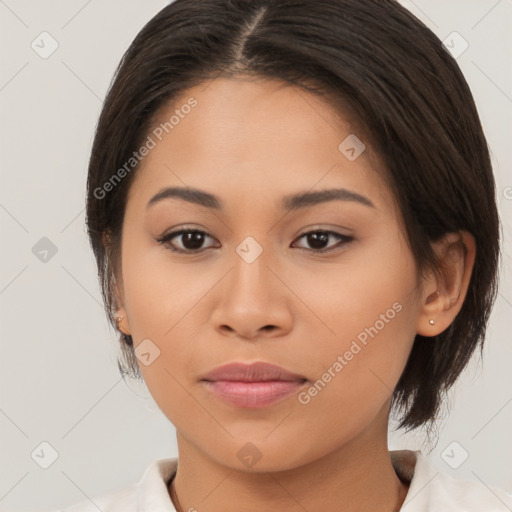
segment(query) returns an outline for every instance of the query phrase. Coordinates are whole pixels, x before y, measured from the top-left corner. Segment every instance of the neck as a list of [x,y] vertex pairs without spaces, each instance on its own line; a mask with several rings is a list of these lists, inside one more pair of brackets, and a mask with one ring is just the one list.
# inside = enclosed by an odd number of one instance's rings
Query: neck
[[344,509],[357,511],[376,510],[383,512],[398,512],[407,494],[408,486],[400,481],[393,468],[387,445],[387,416],[383,435],[376,435],[375,429],[383,425],[373,425],[348,443],[315,460],[285,470],[256,472],[242,471],[214,460],[178,432],[179,465],[173,484],[182,511],[197,510],[204,512],[244,512],[266,510],[278,510],[282,512],[295,512],[307,510],[323,510],[327,512],[340,509],[342,503]]

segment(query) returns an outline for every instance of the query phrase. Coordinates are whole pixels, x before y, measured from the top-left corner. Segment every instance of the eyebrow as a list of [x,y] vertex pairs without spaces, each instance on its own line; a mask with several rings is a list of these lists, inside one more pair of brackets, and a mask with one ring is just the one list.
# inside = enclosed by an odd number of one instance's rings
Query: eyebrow
[[[337,188],[311,192],[303,192],[290,195],[284,196],[282,200],[282,208],[287,209],[302,208],[334,200],[348,201],[355,202],[369,207],[376,208],[371,200],[355,192],[342,188]],[[170,199],[177,198],[195,204],[221,211],[224,207],[224,203],[218,196],[195,188],[187,187],[168,187],[161,190],[149,200],[146,209],[155,204],[165,199]]]

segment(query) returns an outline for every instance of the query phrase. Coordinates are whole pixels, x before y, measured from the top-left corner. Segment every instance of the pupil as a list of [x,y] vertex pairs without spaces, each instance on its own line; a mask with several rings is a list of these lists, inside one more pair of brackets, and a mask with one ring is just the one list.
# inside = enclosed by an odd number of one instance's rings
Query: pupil
[[[328,238],[328,235],[323,233],[316,233],[309,235],[309,242],[311,247],[316,248],[323,248],[323,244],[327,243]],[[312,239],[313,243],[310,243]]]
[[183,245],[188,249],[196,249],[201,248],[203,235],[204,234],[195,232],[193,233],[189,233],[185,234],[185,240],[183,241]]

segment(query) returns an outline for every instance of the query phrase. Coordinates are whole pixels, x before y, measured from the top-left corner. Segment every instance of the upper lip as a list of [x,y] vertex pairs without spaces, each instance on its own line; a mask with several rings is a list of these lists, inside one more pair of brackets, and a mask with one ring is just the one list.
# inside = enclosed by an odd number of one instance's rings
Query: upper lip
[[264,362],[257,362],[250,364],[234,362],[216,368],[202,377],[202,380],[211,381],[228,381],[251,382],[274,381],[306,381],[305,377],[288,371],[276,365]]

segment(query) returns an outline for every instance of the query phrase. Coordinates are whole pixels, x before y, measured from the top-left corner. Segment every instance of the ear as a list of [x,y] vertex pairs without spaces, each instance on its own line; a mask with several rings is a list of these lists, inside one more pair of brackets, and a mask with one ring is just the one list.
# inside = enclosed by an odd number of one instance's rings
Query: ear
[[439,260],[439,267],[437,271],[432,271],[422,279],[421,310],[418,318],[417,333],[423,336],[431,337],[441,333],[449,327],[460,310],[466,296],[475,260],[476,248],[474,237],[466,230],[454,233],[449,233],[433,244],[433,248]]
[[[114,295],[115,313],[114,317],[116,320],[116,328],[122,333],[127,334],[131,334],[124,304],[124,291],[121,273],[113,264],[110,267],[109,271],[114,273],[113,279],[115,284],[114,289]],[[110,231],[105,231],[102,236],[102,242],[108,255],[111,242],[111,238]]]

